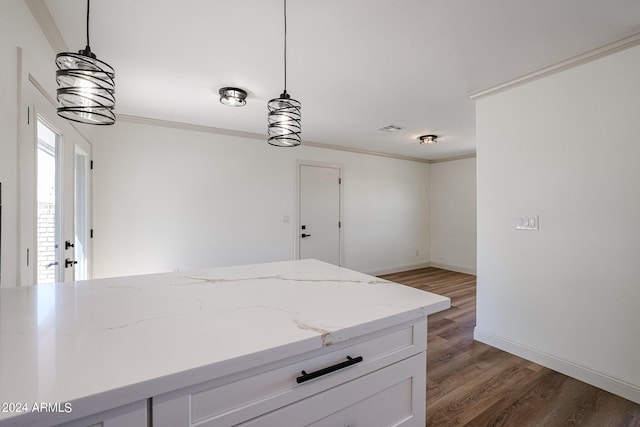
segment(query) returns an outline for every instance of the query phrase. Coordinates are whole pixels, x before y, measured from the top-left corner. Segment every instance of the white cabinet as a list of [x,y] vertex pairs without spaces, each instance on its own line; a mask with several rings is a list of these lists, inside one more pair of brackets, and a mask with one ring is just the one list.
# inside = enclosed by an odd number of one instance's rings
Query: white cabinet
[[[0,290],[1,311],[0,328],[9,341],[0,346],[0,401],[53,402],[73,404],[71,413],[0,413],[0,427],[150,427],[219,427],[268,422],[271,416],[299,417],[299,424],[395,425],[419,423],[424,419],[425,364],[416,362],[426,350],[427,316],[450,307],[447,298],[315,260],[291,261],[207,269],[197,271],[126,277]],[[54,303],[45,323],[39,323],[43,298]],[[299,383],[302,372],[323,374]],[[43,366],[41,354],[51,355]]]
[[[241,376],[203,383],[153,398],[153,427],[216,427],[240,425],[245,426],[332,426],[341,425],[370,427],[377,426],[424,426],[426,378],[426,318],[415,322],[368,334],[350,342],[329,346],[294,359],[284,359],[279,363],[267,365]],[[319,372],[324,374],[307,381],[303,372],[310,374]],[[332,370],[336,365],[342,368]]]
[[242,424],[243,427],[302,426],[325,427],[347,426],[352,427],[386,427],[390,426],[421,427],[425,425],[424,411],[426,387],[425,380],[426,352],[415,356],[318,394]]
[[104,412],[88,416],[72,422],[61,424],[55,427],[148,427],[148,400],[143,400],[131,404]]

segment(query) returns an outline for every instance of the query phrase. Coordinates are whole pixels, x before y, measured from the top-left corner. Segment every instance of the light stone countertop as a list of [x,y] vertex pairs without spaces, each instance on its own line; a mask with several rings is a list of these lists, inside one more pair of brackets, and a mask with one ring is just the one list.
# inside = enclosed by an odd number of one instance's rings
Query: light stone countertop
[[[307,352],[420,318],[448,308],[451,302],[447,298],[314,260],[301,260],[274,263],[215,268],[197,271],[134,276],[4,289],[0,290],[0,403],[71,403],[74,417],[84,416],[163,393],[198,382],[217,378]],[[26,423],[34,414],[0,413],[0,426]]]

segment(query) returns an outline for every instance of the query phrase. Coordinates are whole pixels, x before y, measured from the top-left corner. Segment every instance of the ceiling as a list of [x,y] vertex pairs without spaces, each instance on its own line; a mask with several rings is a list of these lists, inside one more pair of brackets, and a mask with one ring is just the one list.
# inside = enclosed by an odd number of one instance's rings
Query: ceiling
[[[495,86],[640,31],[640,1],[634,0],[288,0],[287,92],[302,103],[303,141],[342,146],[354,149],[433,160],[475,153],[475,107],[468,94]],[[91,47],[98,57],[116,68],[116,113],[266,135],[267,102],[283,91],[283,0],[94,0],[91,4]],[[76,51],[85,47],[85,0],[43,0],[69,50]],[[224,86],[237,86],[249,92],[246,107],[232,108],[219,104],[217,90]],[[416,137],[429,133],[441,136],[438,145],[418,145]],[[405,129],[391,134],[375,129],[391,123]]]

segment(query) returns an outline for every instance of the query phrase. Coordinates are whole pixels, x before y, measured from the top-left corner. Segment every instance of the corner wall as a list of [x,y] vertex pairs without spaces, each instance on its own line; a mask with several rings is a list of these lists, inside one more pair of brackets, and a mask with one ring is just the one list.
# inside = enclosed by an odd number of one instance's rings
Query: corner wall
[[[428,182],[429,164],[383,157],[303,146],[292,149],[281,149],[269,146],[266,141],[122,121],[102,131],[94,145],[94,277],[101,277],[237,264],[253,263],[293,259],[297,209],[295,205],[296,159],[344,164],[343,187],[343,265],[348,268],[375,274],[428,265],[430,259]],[[282,216],[290,216],[290,223],[283,223]]]
[[430,182],[431,266],[476,275],[476,158],[470,158],[434,163],[430,165]]
[[[19,204],[18,173],[18,114],[19,104],[23,103],[23,99],[18,100],[18,93],[30,74],[51,93],[55,93],[55,53],[36,22],[24,1],[2,1],[0,5],[0,61],[2,65],[0,76],[0,128],[2,132],[0,139],[0,181],[2,185],[2,223],[0,233],[1,256],[0,287],[14,287],[19,281],[18,268],[20,261],[18,241]],[[26,104],[21,113],[26,116]],[[19,59],[18,48],[21,52]]]
[[[640,290],[640,144],[637,139],[640,134],[640,46],[624,51],[480,100],[477,104],[478,247],[478,297],[476,339],[514,353],[640,403],[640,337],[638,333]],[[516,231],[516,217],[539,214],[540,231]]]

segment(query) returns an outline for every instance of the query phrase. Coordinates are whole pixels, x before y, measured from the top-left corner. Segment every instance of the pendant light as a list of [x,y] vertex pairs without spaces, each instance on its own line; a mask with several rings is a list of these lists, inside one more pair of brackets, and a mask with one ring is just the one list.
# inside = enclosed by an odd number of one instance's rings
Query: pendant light
[[103,125],[112,125],[115,121],[115,115],[113,111],[115,104],[115,98],[114,69],[106,63],[97,59],[95,54],[91,50],[89,44],[89,22],[90,0],[87,0],[86,37],[87,42],[84,50],[80,50],[78,53],[68,52],[59,53],[56,57],[56,63],[57,67],[56,78],[58,85],[57,94],[58,106],[57,111],[58,115],[69,120],[86,124]]
[[278,98],[272,99],[268,102],[268,143],[274,146],[283,147],[293,147],[301,144],[301,106],[300,102],[290,97],[286,90],[286,68],[287,64],[286,55],[286,38],[287,34],[286,7],[286,0],[284,0],[284,91]]

